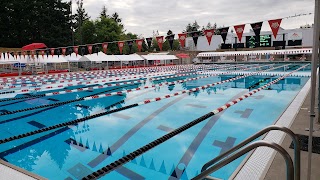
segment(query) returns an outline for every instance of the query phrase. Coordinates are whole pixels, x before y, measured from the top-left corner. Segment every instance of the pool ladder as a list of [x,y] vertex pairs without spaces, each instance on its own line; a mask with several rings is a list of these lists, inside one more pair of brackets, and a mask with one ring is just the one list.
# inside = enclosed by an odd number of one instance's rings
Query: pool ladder
[[[297,135],[289,129],[285,127],[277,126],[273,125],[269,126],[253,135],[234,147],[222,154],[204,164],[201,170],[201,173],[192,179],[193,180],[207,179],[208,180],[219,180],[209,175],[218,170],[233,161],[245,154],[258,147],[265,146],[273,149],[280,153],[285,160],[286,164],[286,172],[287,180],[300,180],[300,143]],[[289,135],[292,138],[294,146],[294,164],[291,158],[287,151],[277,143],[261,140],[251,143],[252,141],[272,130],[277,130],[282,131]]]

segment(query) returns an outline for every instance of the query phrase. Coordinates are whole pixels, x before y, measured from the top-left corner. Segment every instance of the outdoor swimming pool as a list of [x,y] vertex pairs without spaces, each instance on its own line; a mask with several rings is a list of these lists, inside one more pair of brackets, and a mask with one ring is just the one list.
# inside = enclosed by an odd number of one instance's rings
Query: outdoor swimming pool
[[[139,104],[130,108],[106,115],[93,118],[77,124],[54,129],[31,136],[0,144],[0,158],[12,164],[49,179],[80,179],[132,152],[144,145],[201,116],[239,97],[303,66],[300,70],[289,76],[220,113],[209,118],[172,138],[101,178],[104,179],[190,179],[199,174],[203,164],[242,141],[251,135],[276,121],[309,79],[310,71],[310,65],[304,64],[289,64],[220,65],[214,66],[179,66],[180,69],[152,69],[141,72],[131,72],[121,78],[117,76],[104,73],[96,74],[88,74],[76,81],[76,76],[69,76],[69,82],[58,82],[52,85],[42,83],[56,80],[44,77],[38,80],[36,87],[32,86],[32,81],[26,80],[28,86],[21,89],[29,89],[28,94],[19,91],[21,80],[5,84],[2,92],[9,91],[8,86],[15,86],[11,93],[1,95],[0,108],[0,139],[3,139],[92,115],[134,104]],[[244,158],[244,156],[211,175],[223,179],[228,179],[236,169]],[[237,76],[237,80],[217,84],[207,88],[200,88],[205,85],[227,80]],[[75,84],[79,82],[100,81],[104,80],[108,82],[100,82],[100,88],[95,82],[83,85]],[[192,92],[180,92],[200,87]],[[34,92],[35,88],[40,88],[38,92]],[[163,98],[170,93],[171,97]],[[69,91],[73,89],[79,89],[74,92]],[[53,106],[54,102],[60,104]],[[240,78],[245,73],[246,77]],[[100,97],[102,93],[107,95]]]

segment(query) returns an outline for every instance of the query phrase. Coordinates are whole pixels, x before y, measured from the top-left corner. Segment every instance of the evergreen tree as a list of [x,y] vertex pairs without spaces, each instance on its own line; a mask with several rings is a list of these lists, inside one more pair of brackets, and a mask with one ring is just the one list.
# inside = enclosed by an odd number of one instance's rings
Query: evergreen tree
[[77,43],[79,44],[83,44],[82,30],[81,26],[82,27],[83,22],[87,21],[91,17],[89,17],[87,12],[85,10],[83,6],[83,0],[78,0],[77,3],[77,8],[76,13],[73,18],[74,18],[76,27],[74,27],[74,28],[76,32],[76,37],[79,37],[76,40]]
[[197,22],[196,20],[192,25],[192,31],[198,31],[200,27],[200,26]]
[[213,27],[209,21],[206,27],[206,29],[212,29]]
[[100,18],[104,17],[105,18],[109,18],[109,15],[107,15],[107,9],[104,5],[100,14]]

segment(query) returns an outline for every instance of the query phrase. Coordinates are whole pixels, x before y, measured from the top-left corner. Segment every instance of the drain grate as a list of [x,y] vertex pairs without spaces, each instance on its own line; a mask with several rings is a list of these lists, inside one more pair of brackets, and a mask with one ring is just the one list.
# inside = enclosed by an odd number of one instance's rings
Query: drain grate
[[[308,136],[304,135],[300,135],[298,134],[301,147],[300,146],[300,150],[304,151],[308,151]],[[312,146],[312,152],[315,153],[320,154],[320,137],[313,137]],[[293,143],[292,141],[290,147],[292,150],[294,146],[293,147]]]

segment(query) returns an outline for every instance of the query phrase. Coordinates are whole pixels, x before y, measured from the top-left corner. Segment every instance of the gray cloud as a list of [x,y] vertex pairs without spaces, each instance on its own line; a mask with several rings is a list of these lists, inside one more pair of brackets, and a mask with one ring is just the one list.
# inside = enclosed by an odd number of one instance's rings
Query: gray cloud
[[[209,21],[212,24],[216,22],[219,26],[228,26],[246,23],[251,23],[259,21],[264,21],[271,19],[279,18],[301,13],[308,13],[314,11],[314,0],[249,0],[245,1],[241,0],[216,0],[212,1],[194,0],[117,0],[84,0],[84,7],[93,20],[98,17],[104,4],[108,9],[109,14],[118,12],[127,31],[147,37],[152,35],[153,30],[158,30],[162,36],[170,29],[175,33],[180,33],[186,26],[190,22],[197,21],[200,26],[206,26]],[[295,28],[307,23],[313,23],[313,15],[287,19],[283,19],[282,28]],[[263,30],[268,30],[268,23],[264,22]],[[250,25],[246,25],[246,31],[250,30]],[[74,7],[75,10],[75,2]]]

